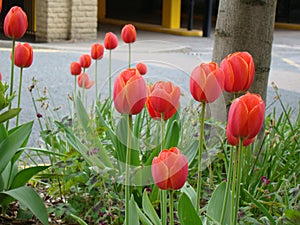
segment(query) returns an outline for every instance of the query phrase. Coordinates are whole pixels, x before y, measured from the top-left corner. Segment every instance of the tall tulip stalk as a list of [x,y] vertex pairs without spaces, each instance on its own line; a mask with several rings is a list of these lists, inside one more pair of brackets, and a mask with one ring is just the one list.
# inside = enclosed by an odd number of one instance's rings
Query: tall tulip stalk
[[131,155],[132,121],[132,115],[140,113],[143,109],[145,104],[146,98],[146,82],[137,69],[133,69],[128,68],[120,73],[116,78],[114,83],[113,96],[114,104],[117,111],[122,114],[127,116],[128,121],[127,130],[127,149],[126,153],[125,186],[125,221],[126,225],[129,225],[129,211],[130,189],[130,173]]
[[190,81],[190,91],[192,95],[195,100],[200,102],[201,106],[200,127],[199,143],[198,160],[198,168],[197,173],[198,171],[197,186],[197,195],[196,210],[199,211],[200,209],[201,186],[202,172],[202,156],[203,152],[204,132],[204,125],[205,111],[206,103],[211,103],[215,101],[220,95],[223,89],[224,83],[224,75],[223,71],[219,68],[217,64],[213,62],[208,63],[203,63],[196,67],[194,69],[191,74]]
[[135,42],[136,40],[136,31],[135,27],[131,24],[127,24],[122,28],[121,35],[123,41],[128,44],[128,50],[129,54],[128,59],[128,68],[132,67],[131,66],[131,44]]
[[91,56],[94,61],[95,59],[95,82],[96,92],[95,90],[96,96],[96,100],[98,96],[98,61],[103,58],[104,52],[104,48],[102,44],[96,43],[92,45],[91,50]]

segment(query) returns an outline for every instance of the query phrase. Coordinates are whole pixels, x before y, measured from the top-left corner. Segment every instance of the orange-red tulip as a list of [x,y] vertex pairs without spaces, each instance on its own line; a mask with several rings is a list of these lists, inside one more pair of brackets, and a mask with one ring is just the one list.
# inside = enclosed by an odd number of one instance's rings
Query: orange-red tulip
[[113,96],[114,104],[117,111],[122,114],[126,114],[130,115],[137,114],[143,109],[145,104],[146,98],[147,87],[144,78],[140,74],[137,69],[133,68],[129,68],[122,71],[116,78],[114,83]]
[[247,52],[236,52],[234,53],[229,55],[224,59],[222,61],[220,65],[220,68],[222,68],[224,72],[225,76],[224,89],[228,92],[238,93],[239,92],[244,92],[248,90],[251,86],[254,79],[255,69],[254,62],[252,56]]
[[136,41],[136,31],[135,27],[131,24],[129,24],[125,25],[122,29],[121,34],[122,40],[126,43],[132,43]]
[[104,52],[104,48],[102,44],[101,44],[96,43],[92,45],[91,50],[91,55],[92,59],[97,60],[99,60],[103,58]]
[[0,81],[2,81],[2,73],[0,73]]
[[224,83],[224,74],[223,72],[214,61],[209,63],[203,63],[196,67],[194,69],[191,74],[190,81],[190,91],[193,97],[196,101],[208,103],[214,102],[220,95],[223,89]]
[[26,43],[23,44],[19,43],[18,43],[15,48],[15,59],[14,63],[17,67],[21,67],[23,68],[31,66],[33,59],[33,50],[30,44]]
[[229,110],[228,119],[228,123],[227,127],[228,131],[232,136],[236,138],[251,139],[255,137],[258,133],[263,125],[265,108],[265,104],[260,95],[248,93],[234,100]]
[[[226,130],[226,134],[227,140],[230,145],[237,146],[239,145],[239,138],[234,137],[230,132],[230,131],[227,127]],[[252,139],[244,139],[243,142],[243,146],[247,146],[254,142],[255,138],[250,138]]]
[[142,63],[138,63],[136,66],[136,68],[137,68],[141,75],[145,75],[147,72],[147,68],[146,64]]
[[91,56],[87,54],[84,54],[80,56],[79,62],[82,68],[89,68],[91,64]]
[[28,27],[28,22],[26,13],[23,11],[21,7],[15,6],[10,9],[10,10],[7,14],[4,20],[4,33],[7,37],[12,38],[18,39],[23,37]]
[[154,85],[150,85],[148,89],[148,95],[147,102],[148,100],[150,105],[151,103],[152,108],[159,113],[166,113],[174,109],[174,108],[178,108],[180,96],[180,87],[176,86],[171,82],[157,81]]
[[72,62],[70,66],[70,72],[71,74],[76,76],[77,75],[81,74],[82,70],[82,68],[80,64],[81,63],[76,62]]
[[115,49],[118,45],[118,40],[117,36],[113,33],[111,32],[107,32],[109,33],[106,33],[104,40],[104,47],[107,49],[111,50]]
[[165,149],[160,152],[158,156],[153,159],[152,164],[152,176],[154,181],[159,188],[165,190],[177,190],[183,187],[188,175],[188,161],[186,157],[182,154],[178,148],[173,147],[170,149]]
[[0,0],[0,14],[2,10],[2,0]]
[[89,89],[93,86],[94,82],[95,81],[90,81],[89,75],[88,74],[83,72],[84,73],[81,73],[78,77],[78,83],[79,87],[86,88],[84,89]]

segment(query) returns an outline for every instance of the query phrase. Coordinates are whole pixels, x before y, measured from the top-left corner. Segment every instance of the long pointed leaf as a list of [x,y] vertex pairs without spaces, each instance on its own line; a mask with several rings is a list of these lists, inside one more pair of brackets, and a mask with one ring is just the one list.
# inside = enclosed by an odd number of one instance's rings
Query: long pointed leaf
[[132,194],[130,201],[129,202],[129,218],[125,218],[125,219],[129,219],[129,224],[132,225],[139,225],[139,219],[136,207],[136,205],[135,201]]
[[161,225],[161,222],[158,216],[149,199],[146,191],[144,191],[143,196],[142,206],[143,210],[145,213],[147,215],[154,225]]
[[202,225],[202,222],[193,205],[189,197],[188,197],[184,192],[180,198],[178,206],[178,215],[180,220],[180,224],[183,225],[189,225],[193,224]]
[[0,123],[2,123],[8,120],[13,118],[18,115],[21,110],[21,108],[14,108],[12,109],[11,109],[7,111],[3,112],[5,113],[0,114]]

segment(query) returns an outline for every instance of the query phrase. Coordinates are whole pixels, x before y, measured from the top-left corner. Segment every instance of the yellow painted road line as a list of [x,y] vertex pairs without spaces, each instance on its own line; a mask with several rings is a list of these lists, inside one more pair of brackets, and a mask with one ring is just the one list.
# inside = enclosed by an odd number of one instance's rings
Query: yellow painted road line
[[283,61],[290,65],[299,69],[300,71],[300,65],[295,62],[294,61],[287,58],[282,58]]

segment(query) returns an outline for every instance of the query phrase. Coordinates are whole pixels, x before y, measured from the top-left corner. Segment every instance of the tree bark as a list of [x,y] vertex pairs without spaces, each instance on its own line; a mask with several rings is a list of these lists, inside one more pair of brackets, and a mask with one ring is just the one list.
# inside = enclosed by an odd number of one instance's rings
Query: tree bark
[[[270,70],[271,56],[273,37],[276,6],[277,0],[220,0],[218,15],[215,30],[215,37],[212,60],[213,61],[219,64],[227,55],[237,51],[248,51],[253,56],[256,70],[254,81],[249,91],[252,93],[259,93],[263,99],[266,100],[267,89],[269,72]],[[223,94],[224,98],[219,98],[211,107],[212,111],[216,112],[214,118],[220,121],[226,121],[227,117],[227,109],[224,113],[224,109],[233,98],[232,94],[224,92]]]

